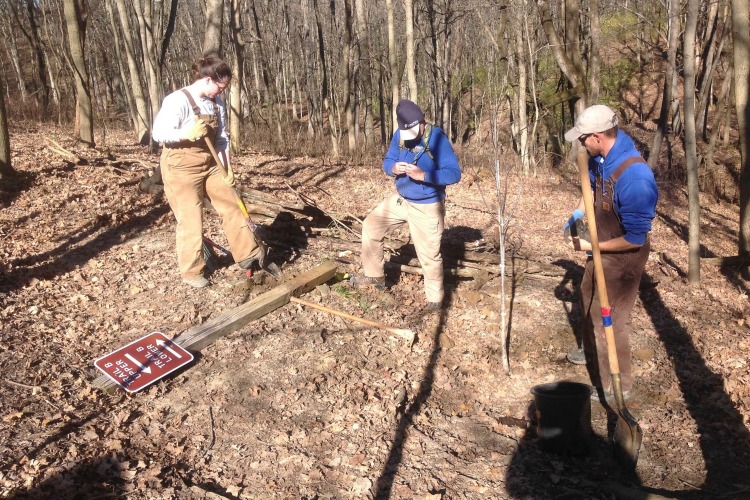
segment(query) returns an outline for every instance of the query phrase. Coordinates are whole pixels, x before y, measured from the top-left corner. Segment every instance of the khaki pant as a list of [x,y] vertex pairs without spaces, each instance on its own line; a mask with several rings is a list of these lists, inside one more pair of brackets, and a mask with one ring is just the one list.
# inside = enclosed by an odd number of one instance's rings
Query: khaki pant
[[384,277],[384,238],[387,233],[407,222],[424,275],[425,293],[428,302],[440,302],[444,299],[443,276],[443,265],[440,244],[444,227],[445,203],[418,204],[409,202],[397,194],[393,194],[380,203],[365,219],[362,232],[362,259],[365,276],[374,277]]
[[173,148],[165,147],[161,157],[161,163],[165,194],[177,221],[176,234],[176,243],[179,271],[183,278],[192,278],[202,275],[205,264],[202,247],[203,227],[203,198],[207,197],[222,219],[222,226],[235,261],[238,262],[254,255],[258,249],[255,239],[237,203],[237,196],[233,189],[222,180],[222,173],[215,164],[209,152],[197,147]]

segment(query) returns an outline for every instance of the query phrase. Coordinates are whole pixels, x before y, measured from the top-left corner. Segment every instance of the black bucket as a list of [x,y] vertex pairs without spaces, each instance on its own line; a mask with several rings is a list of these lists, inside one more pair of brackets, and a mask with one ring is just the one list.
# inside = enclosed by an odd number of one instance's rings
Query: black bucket
[[530,390],[534,396],[537,431],[540,447],[547,451],[563,454],[578,455],[587,453],[590,447],[592,434],[591,423],[591,401],[592,387],[586,384],[566,381],[537,385]]

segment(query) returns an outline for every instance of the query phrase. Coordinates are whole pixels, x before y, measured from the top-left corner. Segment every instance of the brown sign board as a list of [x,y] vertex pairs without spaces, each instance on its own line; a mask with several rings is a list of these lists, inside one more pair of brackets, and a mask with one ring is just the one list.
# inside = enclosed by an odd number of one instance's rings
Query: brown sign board
[[193,355],[160,332],[153,332],[121,348],[97,359],[94,363],[95,367],[129,393],[134,393],[161,379],[170,373],[189,363],[194,359]]

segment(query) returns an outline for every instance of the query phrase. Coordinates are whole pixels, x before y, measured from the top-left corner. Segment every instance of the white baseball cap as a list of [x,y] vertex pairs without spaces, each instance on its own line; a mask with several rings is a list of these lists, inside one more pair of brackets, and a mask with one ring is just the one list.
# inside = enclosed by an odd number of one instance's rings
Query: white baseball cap
[[603,132],[612,128],[618,125],[618,118],[614,111],[607,106],[603,105],[594,105],[587,108],[577,117],[575,126],[568,131],[564,136],[567,141],[572,142],[583,135]]

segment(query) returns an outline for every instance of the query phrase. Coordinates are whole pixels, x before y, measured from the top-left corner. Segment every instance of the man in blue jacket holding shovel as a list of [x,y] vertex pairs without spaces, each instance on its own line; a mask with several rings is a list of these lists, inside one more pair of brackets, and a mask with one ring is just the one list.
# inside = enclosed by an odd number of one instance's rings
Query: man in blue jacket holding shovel
[[383,170],[389,177],[395,177],[396,191],[377,206],[366,218],[363,224],[361,257],[365,276],[352,277],[352,284],[356,286],[373,286],[382,290],[385,286],[384,267],[384,236],[393,229],[407,222],[424,277],[426,304],[422,312],[432,313],[440,310],[444,299],[443,276],[443,265],[440,245],[444,226],[446,186],[457,183],[461,177],[459,163],[448,138],[441,129],[425,121],[424,114],[417,104],[404,98],[398,104],[396,109],[398,128],[392,139],[383,163]]
[[[610,305],[624,398],[628,397],[633,384],[629,339],[628,318],[636,300],[641,276],[647,262],[650,249],[649,236],[658,198],[658,191],[653,173],[636,149],[631,137],[619,129],[617,115],[606,105],[594,105],[584,110],[578,117],[574,127],[564,135],[567,141],[578,140],[589,154],[589,173],[594,194],[594,209],[603,269]],[[575,349],[568,353],[568,359],[575,364],[587,364],[597,393],[591,397],[613,401],[609,363],[600,303],[596,290],[593,259],[589,256],[580,290],[584,317],[583,350]],[[592,246],[584,235],[570,239],[569,245],[575,250],[591,252]],[[584,204],[582,198],[566,226],[573,226],[584,217]]]

